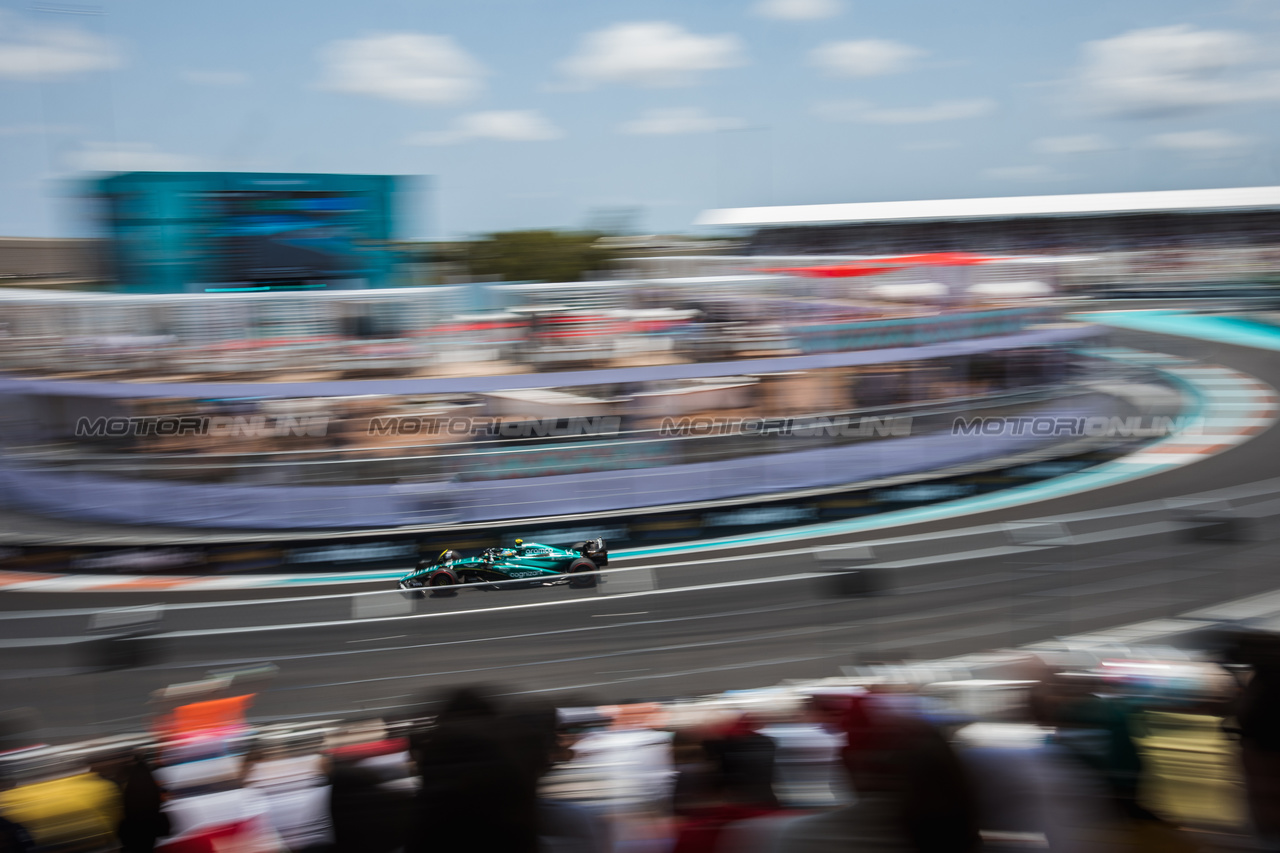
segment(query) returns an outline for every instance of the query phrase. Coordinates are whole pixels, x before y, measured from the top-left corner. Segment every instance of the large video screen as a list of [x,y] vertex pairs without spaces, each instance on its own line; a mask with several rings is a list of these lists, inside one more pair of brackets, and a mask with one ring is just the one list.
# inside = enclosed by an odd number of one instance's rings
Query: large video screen
[[344,277],[356,273],[362,265],[355,240],[360,236],[359,217],[365,210],[367,199],[355,193],[304,191],[224,191],[208,193],[208,201],[217,211],[209,238],[215,247],[221,281],[279,285],[298,284]]
[[128,292],[219,292],[247,290],[356,288],[393,286],[397,257],[393,244],[398,177],[369,175],[226,172],[131,172],[94,180],[91,191],[100,201],[118,289]]

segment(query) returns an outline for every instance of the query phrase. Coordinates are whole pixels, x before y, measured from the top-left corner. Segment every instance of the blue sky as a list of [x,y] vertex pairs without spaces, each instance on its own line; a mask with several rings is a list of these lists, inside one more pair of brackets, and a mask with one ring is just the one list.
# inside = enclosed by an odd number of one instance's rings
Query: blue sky
[[632,209],[638,231],[688,231],[699,210],[712,207],[1280,184],[1276,139],[1280,86],[1280,0],[1081,0],[1075,3],[825,0],[499,0],[316,2],[227,0],[205,4],[151,0],[0,0],[0,235],[59,235],[84,232],[83,210],[64,198],[65,178],[81,170],[182,169],[347,172],[429,176],[405,220],[404,237],[448,238],[521,227],[582,227],[604,210]]

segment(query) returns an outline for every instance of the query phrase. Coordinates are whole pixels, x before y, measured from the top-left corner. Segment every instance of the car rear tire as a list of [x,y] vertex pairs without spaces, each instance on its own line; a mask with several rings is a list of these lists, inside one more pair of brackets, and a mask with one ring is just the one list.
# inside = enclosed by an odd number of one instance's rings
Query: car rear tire
[[597,586],[599,578],[595,573],[598,569],[595,563],[591,560],[584,557],[573,560],[567,571],[570,575],[569,586],[573,588],[592,588]]

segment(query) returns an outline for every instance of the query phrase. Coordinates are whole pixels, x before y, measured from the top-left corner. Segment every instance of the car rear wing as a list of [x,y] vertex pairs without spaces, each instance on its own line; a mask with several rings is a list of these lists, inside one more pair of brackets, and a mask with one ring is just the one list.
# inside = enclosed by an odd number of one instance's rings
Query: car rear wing
[[602,538],[575,543],[569,550],[577,552],[590,559],[600,568],[608,564],[608,550],[606,541]]

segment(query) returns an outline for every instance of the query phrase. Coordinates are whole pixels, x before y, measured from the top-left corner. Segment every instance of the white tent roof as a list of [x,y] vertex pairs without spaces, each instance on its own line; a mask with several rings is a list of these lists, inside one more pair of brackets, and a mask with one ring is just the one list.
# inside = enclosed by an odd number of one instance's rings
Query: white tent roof
[[700,225],[747,226],[921,220],[932,220],[1179,211],[1280,208],[1280,186],[1219,189],[1035,196],[807,205],[717,209],[704,211],[695,222]]
[[949,289],[943,283],[927,282],[911,282],[885,283],[872,286],[869,292],[878,297],[891,300],[902,299],[921,299],[945,296],[949,293]]
[[975,284],[968,288],[969,293],[983,296],[1013,298],[1013,297],[1049,295],[1052,291],[1049,285],[1040,281],[1029,280],[1025,281],[994,281]]

